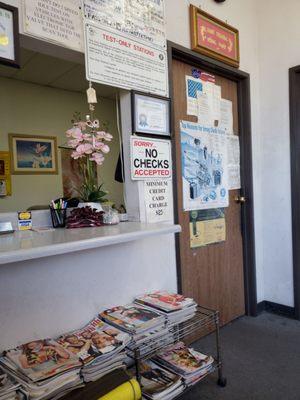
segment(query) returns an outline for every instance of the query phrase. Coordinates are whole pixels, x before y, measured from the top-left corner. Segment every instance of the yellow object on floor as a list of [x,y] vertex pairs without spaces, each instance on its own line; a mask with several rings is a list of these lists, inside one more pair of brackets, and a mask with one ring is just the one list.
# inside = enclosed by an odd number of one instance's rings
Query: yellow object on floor
[[99,400],[140,400],[142,396],[140,386],[138,382],[134,379],[131,379],[130,381],[121,385],[112,391],[98,399]]

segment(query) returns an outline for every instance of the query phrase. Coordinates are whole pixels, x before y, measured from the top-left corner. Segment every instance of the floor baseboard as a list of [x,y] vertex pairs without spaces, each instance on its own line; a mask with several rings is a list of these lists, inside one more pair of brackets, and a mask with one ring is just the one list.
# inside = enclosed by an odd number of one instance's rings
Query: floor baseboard
[[295,311],[294,307],[292,307],[268,301],[263,301],[257,304],[257,310],[258,314],[259,314],[264,311],[268,312],[287,317],[293,319],[295,319]]

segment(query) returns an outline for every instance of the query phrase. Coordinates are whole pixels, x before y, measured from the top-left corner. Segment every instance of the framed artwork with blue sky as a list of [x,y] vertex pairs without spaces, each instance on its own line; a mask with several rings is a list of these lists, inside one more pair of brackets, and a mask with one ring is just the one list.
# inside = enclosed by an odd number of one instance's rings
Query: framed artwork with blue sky
[[9,134],[9,139],[13,174],[58,174],[57,161],[57,141],[55,136],[41,136],[17,134]]

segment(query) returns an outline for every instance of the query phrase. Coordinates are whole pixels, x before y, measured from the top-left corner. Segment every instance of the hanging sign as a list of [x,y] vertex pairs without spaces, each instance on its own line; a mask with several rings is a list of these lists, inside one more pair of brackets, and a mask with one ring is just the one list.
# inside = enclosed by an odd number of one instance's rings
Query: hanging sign
[[105,29],[108,28],[127,36],[144,44],[160,49],[166,49],[166,33],[165,10],[164,0],[88,0],[84,0],[84,16],[87,21],[91,23],[95,23]]
[[52,0],[43,1],[37,0],[24,0],[24,32],[30,35],[57,43],[63,46],[79,51],[83,51],[83,30],[82,13],[80,8],[81,4],[81,0],[66,0],[62,1]]
[[192,5],[190,7],[191,33],[192,50],[216,59],[235,67],[239,67],[239,31],[235,28],[227,24],[211,15]]
[[146,213],[146,221],[149,223],[161,222],[166,221],[170,221],[172,218],[172,180],[158,179],[156,180],[148,180],[144,182],[144,194]]
[[143,180],[157,178],[171,179],[172,174],[171,157],[171,152],[170,141],[166,140],[152,139],[134,136],[131,136],[131,178],[134,180]]
[[132,89],[157,95],[168,97],[168,69],[166,45],[165,16],[164,0],[123,0],[119,1],[103,0],[84,0],[84,21],[86,74],[87,80],[130,90]]
[[125,89],[130,90],[132,89],[168,97],[168,81],[167,52],[163,51],[129,38],[124,34],[120,34],[113,30],[89,24],[85,24],[85,44],[86,76],[87,80]]
[[181,121],[180,125],[181,137],[182,171],[183,193],[183,206],[185,211],[209,209],[214,208],[225,207],[229,206],[228,187],[227,150],[227,143],[226,136],[222,130],[213,127],[185,121]]

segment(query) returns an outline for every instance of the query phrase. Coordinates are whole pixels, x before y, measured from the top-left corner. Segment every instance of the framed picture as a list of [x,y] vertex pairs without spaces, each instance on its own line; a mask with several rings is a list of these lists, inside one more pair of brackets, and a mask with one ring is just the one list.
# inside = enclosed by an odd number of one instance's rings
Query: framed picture
[[19,33],[18,8],[10,6],[1,2],[0,3],[0,64],[4,64],[10,66],[18,68],[20,67],[20,54]]
[[34,136],[19,134],[9,134],[9,139],[13,174],[58,174],[57,161],[57,142],[56,137],[44,136]]
[[11,176],[10,153],[6,151],[0,151],[0,196],[10,196],[12,193]]
[[132,122],[134,133],[148,134],[155,135],[170,136],[170,99],[168,98],[146,94],[140,92],[132,91]]
[[218,60],[225,63],[238,68],[240,59],[239,52],[239,31],[235,28],[231,26],[198,8],[192,5],[191,4],[190,9],[191,41],[192,50]]

